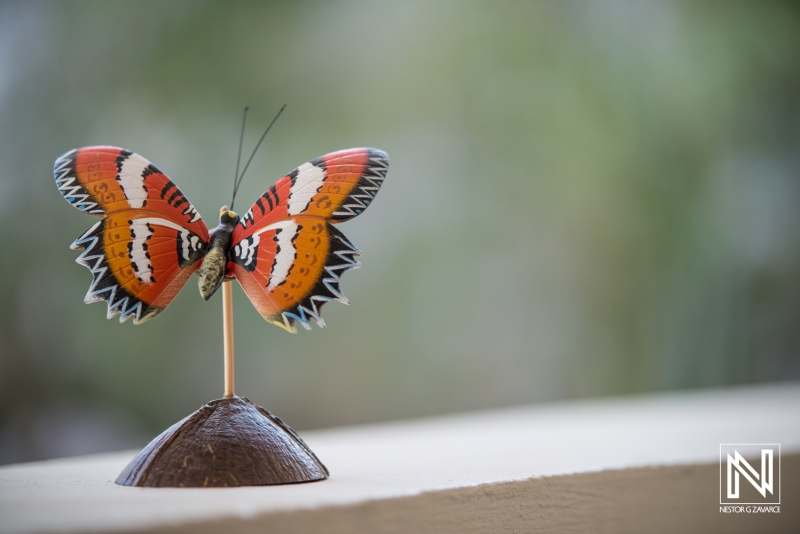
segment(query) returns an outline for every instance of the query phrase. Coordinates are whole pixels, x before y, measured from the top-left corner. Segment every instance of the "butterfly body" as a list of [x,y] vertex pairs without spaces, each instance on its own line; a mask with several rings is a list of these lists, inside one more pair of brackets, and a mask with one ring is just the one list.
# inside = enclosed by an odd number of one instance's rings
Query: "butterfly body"
[[109,319],[119,314],[121,322],[132,317],[136,325],[161,314],[194,272],[198,270],[200,293],[207,301],[227,276],[236,278],[261,315],[270,322],[293,333],[296,321],[308,329],[312,318],[322,327],[321,306],[332,300],[348,303],[338,286],[341,273],[360,265],[355,258],[360,253],[334,225],[359,215],[374,199],[388,171],[388,155],[374,148],[357,148],[331,153],[302,165],[272,185],[242,217],[223,209],[218,227],[210,234],[196,209],[172,180],[147,160],[128,150],[115,147],[95,146],[71,150],[55,160],[54,170],[56,185],[67,201],[81,211],[102,219],[74,242],[72,248],[83,251],[76,261],[90,269],[93,279],[84,302],[107,301]]
[[233,233],[240,219],[237,214],[223,206],[221,210],[219,226],[211,233],[210,244],[198,272],[198,284],[201,296],[207,301],[220,287],[226,272]]

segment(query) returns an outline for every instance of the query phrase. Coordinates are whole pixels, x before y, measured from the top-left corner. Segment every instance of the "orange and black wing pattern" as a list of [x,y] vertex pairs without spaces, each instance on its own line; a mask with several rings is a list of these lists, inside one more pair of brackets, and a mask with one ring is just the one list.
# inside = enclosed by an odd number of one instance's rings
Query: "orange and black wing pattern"
[[296,332],[295,321],[309,330],[311,318],[321,327],[325,327],[320,307],[332,300],[348,303],[339,287],[340,274],[361,264],[354,258],[361,254],[333,224],[348,220],[363,212],[373,201],[386,176],[390,159],[385,152],[372,148],[355,148],[328,154],[304,164],[279,180],[261,196],[241,219],[234,232],[227,270],[229,275],[235,276],[261,315],[267,320],[291,332]]
[[146,159],[130,151],[116,147],[94,146],[71,150],[57,159],[54,166],[55,183],[65,199],[79,210],[102,219],[75,241],[71,248],[83,251],[76,261],[90,270],[94,276],[84,302],[108,301],[108,319],[119,314],[121,323],[131,317],[136,325],[154,317],[166,308],[200,264],[208,245],[208,230],[193,206],[172,181]]

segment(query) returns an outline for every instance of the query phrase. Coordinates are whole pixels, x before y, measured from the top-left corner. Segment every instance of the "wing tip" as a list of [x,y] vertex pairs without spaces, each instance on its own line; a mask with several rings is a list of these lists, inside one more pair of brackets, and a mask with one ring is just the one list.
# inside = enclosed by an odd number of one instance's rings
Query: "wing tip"
[[298,322],[304,329],[308,331],[312,330],[311,324],[309,319],[313,318],[319,328],[323,329],[328,328],[324,320],[321,316],[298,317],[293,314],[287,314],[286,312],[282,312],[278,317],[278,319],[267,317],[264,318],[270,323],[292,334],[298,334],[297,326]]
[[292,334],[296,334],[297,330],[295,326],[287,321],[281,321],[267,318],[266,320],[270,323],[283,329],[288,332]]
[[[139,325],[148,321],[154,318],[164,311],[164,309],[150,306],[147,314],[145,314],[142,318],[137,315],[133,316],[133,325]],[[122,321],[122,317],[120,320]]]

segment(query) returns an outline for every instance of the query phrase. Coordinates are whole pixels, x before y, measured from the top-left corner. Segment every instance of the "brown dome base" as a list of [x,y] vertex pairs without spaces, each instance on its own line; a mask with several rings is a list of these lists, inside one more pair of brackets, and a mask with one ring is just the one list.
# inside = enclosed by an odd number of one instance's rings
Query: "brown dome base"
[[165,431],[146,446],[130,463],[117,478],[116,483],[127,486],[166,487],[223,487],[282,484],[316,481],[328,478],[328,471],[296,433],[279,419],[244,397],[232,397],[212,401]]

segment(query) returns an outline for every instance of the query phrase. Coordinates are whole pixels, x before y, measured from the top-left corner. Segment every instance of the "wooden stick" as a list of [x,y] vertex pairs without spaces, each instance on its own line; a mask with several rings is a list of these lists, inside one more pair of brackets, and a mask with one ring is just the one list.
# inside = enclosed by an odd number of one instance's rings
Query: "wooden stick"
[[225,390],[224,397],[229,398],[234,397],[234,355],[233,332],[232,290],[231,281],[224,281],[222,285],[223,295],[223,323],[224,345],[224,370]]

